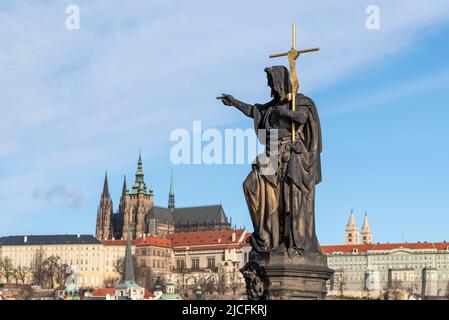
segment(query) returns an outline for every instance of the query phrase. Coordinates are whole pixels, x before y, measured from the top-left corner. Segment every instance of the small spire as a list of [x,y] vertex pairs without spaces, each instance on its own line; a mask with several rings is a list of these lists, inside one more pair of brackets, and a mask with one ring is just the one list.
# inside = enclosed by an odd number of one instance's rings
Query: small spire
[[367,212],[365,212],[365,215],[362,227],[362,234],[365,233],[371,233],[371,231],[370,226],[368,221]]
[[170,189],[169,194],[175,195],[174,194],[174,188],[173,175],[173,171],[171,171],[170,184]]
[[105,173],[104,184],[102,196],[104,197],[105,196],[109,196],[109,189],[108,185],[107,170]]
[[351,210],[351,211],[349,219],[347,224],[347,228],[357,228],[357,225],[355,215],[352,209]]
[[131,237],[129,229],[129,224],[128,222],[126,248],[124,261],[125,263],[125,270],[124,270],[122,282],[129,281],[135,282],[134,267],[133,258],[131,248]]
[[124,179],[122,191],[122,197],[124,197],[128,192],[126,179],[126,175],[124,175]]
[[174,189],[173,174],[173,170],[171,173],[170,182],[169,199],[168,203],[168,207],[172,213],[175,208],[175,196]]

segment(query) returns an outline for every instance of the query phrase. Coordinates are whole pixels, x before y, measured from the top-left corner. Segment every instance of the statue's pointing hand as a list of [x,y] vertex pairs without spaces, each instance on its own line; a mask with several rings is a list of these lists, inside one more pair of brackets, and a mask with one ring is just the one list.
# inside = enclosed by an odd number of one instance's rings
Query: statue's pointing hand
[[221,96],[217,97],[217,99],[222,100],[223,104],[227,106],[233,106],[234,104],[235,99],[234,98],[232,95],[226,94],[223,93]]

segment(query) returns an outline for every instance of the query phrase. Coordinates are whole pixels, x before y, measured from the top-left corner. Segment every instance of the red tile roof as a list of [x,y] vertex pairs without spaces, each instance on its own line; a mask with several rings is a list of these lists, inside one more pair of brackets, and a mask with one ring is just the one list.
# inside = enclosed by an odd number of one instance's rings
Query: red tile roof
[[97,297],[106,297],[107,294],[112,295],[116,294],[115,293],[115,288],[97,288],[92,292],[92,296]]
[[[219,246],[236,244],[240,244],[244,242],[245,238],[241,239],[244,232],[245,234],[245,230],[242,229],[238,230],[209,231],[193,232],[174,233],[169,236],[171,238],[172,242],[174,248],[181,247],[206,246],[215,245]],[[235,241],[232,241],[232,234],[235,233]]]
[[[149,246],[164,247],[169,248],[172,246],[171,241],[169,238],[162,238],[150,236],[146,237],[140,238],[131,241],[132,245],[137,246]],[[104,240],[100,242],[104,245],[109,246],[125,246],[127,241],[123,240]]]
[[357,249],[357,251],[361,253],[365,253],[368,251],[377,251],[397,249],[403,248],[406,249],[435,249],[440,251],[445,250],[449,247],[449,243],[443,242],[439,243],[427,242],[421,243],[396,243],[388,244],[390,243],[374,244],[368,244],[346,245],[337,245],[321,246],[322,251],[327,254],[332,253],[339,252],[348,253],[353,251],[353,249]]
[[155,297],[154,293],[145,288],[144,291],[144,299],[154,298]]
[[[124,240],[103,240],[101,241],[103,245],[116,246],[124,246],[126,245],[126,241]],[[131,241],[132,245],[134,242],[135,241]]]
[[162,238],[150,236],[142,238],[138,238],[135,242],[135,246],[150,246],[161,247],[170,248],[172,247],[172,243],[170,239],[168,238]]

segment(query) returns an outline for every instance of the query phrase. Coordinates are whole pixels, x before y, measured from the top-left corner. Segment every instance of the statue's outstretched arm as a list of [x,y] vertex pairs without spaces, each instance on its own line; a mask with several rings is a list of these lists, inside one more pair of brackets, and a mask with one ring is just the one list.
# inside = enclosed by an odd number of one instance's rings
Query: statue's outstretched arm
[[222,100],[223,104],[224,104],[228,106],[233,106],[235,107],[247,116],[253,118],[254,116],[254,106],[243,102],[236,99],[231,95],[227,94],[222,94],[222,96],[218,97],[217,98],[217,99]]
[[253,114],[254,106],[243,102],[236,99],[234,99],[234,101],[233,106],[240,110],[243,113],[247,116],[253,118],[254,116]]

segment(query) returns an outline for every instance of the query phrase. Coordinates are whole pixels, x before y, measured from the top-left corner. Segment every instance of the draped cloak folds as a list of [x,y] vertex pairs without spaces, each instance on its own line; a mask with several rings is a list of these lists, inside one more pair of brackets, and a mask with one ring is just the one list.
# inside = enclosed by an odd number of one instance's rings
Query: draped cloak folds
[[[305,115],[304,122],[297,124],[296,141],[292,142],[291,133],[286,130],[278,130],[285,133],[278,136],[278,141],[270,141],[268,133],[264,139],[259,136],[260,143],[266,146],[265,154],[270,160],[278,162],[274,174],[264,174],[263,166],[268,165],[256,159],[252,166],[252,170],[243,183],[243,187],[248,207],[254,227],[254,231],[250,239],[253,249],[258,252],[265,252],[278,249],[282,244],[287,248],[295,249],[299,254],[321,251],[315,231],[315,185],[321,182],[321,167],[320,154],[322,150],[322,140],[320,122],[316,106],[311,99],[299,93],[296,100],[296,111],[300,111]],[[276,108],[281,103],[272,101],[264,105],[255,105],[253,109],[254,127],[257,132],[277,129],[270,120]],[[277,154],[272,147],[277,146]]]

